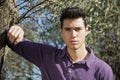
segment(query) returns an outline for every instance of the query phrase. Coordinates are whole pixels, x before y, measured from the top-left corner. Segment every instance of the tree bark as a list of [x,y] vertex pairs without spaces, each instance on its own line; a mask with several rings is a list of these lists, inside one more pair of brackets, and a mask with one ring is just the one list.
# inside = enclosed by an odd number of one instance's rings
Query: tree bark
[[9,29],[10,26],[14,24],[17,20],[17,15],[18,15],[16,7],[15,9],[16,1],[17,0],[0,0],[0,68],[2,68],[2,69],[0,76],[0,80],[4,80],[5,76],[5,71],[3,67],[2,67],[3,65],[1,64],[5,64],[3,62],[5,58],[6,53],[7,55],[8,49],[6,46],[6,38],[5,40],[6,36],[5,38],[6,34],[5,30],[8,29]]

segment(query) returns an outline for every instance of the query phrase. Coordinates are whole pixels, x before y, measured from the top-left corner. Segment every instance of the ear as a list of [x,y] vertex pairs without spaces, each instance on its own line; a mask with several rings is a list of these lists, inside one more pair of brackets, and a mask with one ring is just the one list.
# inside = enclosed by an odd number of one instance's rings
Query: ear
[[85,28],[86,32],[86,37],[89,33],[88,27]]

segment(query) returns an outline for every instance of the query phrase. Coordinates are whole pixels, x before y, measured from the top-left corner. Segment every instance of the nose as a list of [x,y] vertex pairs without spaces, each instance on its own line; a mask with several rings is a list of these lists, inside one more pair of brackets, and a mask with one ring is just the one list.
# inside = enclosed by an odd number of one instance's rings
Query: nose
[[74,30],[72,30],[72,36],[73,38],[77,36],[77,32]]

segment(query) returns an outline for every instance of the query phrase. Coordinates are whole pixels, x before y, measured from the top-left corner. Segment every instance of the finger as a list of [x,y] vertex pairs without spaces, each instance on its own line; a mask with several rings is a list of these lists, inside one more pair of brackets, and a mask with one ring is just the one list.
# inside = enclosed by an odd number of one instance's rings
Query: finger
[[14,43],[15,45],[22,41],[23,40],[24,32],[21,32],[20,36],[19,34]]
[[18,28],[16,27],[14,28],[12,27],[9,32],[9,36],[8,34],[9,38],[9,40],[13,43],[17,37],[20,32]]
[[9,39],[11,42],[12,44],[14,42],[17,37],[21,32],[22,30],[19,26],[15,25],[13,26],[9,29],[8,34]]
[[15,45],[22,41],[23,40],[23,36],[19,35],[17,39],[16,39],[14,43]]
[[10,36],[12,32],[16,29],[16,25],[12,26],[11,26],[9,30],[7,35],[9,36],[9,34]]
[[19,41],[20,38],[22,33],[21,29],[18,29],[16,33],[15,31],[14,38],[15,36],[14,43]]

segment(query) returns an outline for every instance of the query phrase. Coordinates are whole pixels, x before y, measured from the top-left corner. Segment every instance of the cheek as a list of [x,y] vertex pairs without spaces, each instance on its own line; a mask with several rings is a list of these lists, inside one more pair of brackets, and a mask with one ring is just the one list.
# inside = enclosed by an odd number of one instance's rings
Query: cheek
[[68,40],[68,36],[67,35],[63,35],[63,37],[64,41]]
[[65,34],[63,35],[62,36],[64,41],[67,42],[69,39],[69,35]]
[[86,37],[86,33],[82,32],[84,33],[79,33],[79,39],[84,39]]

